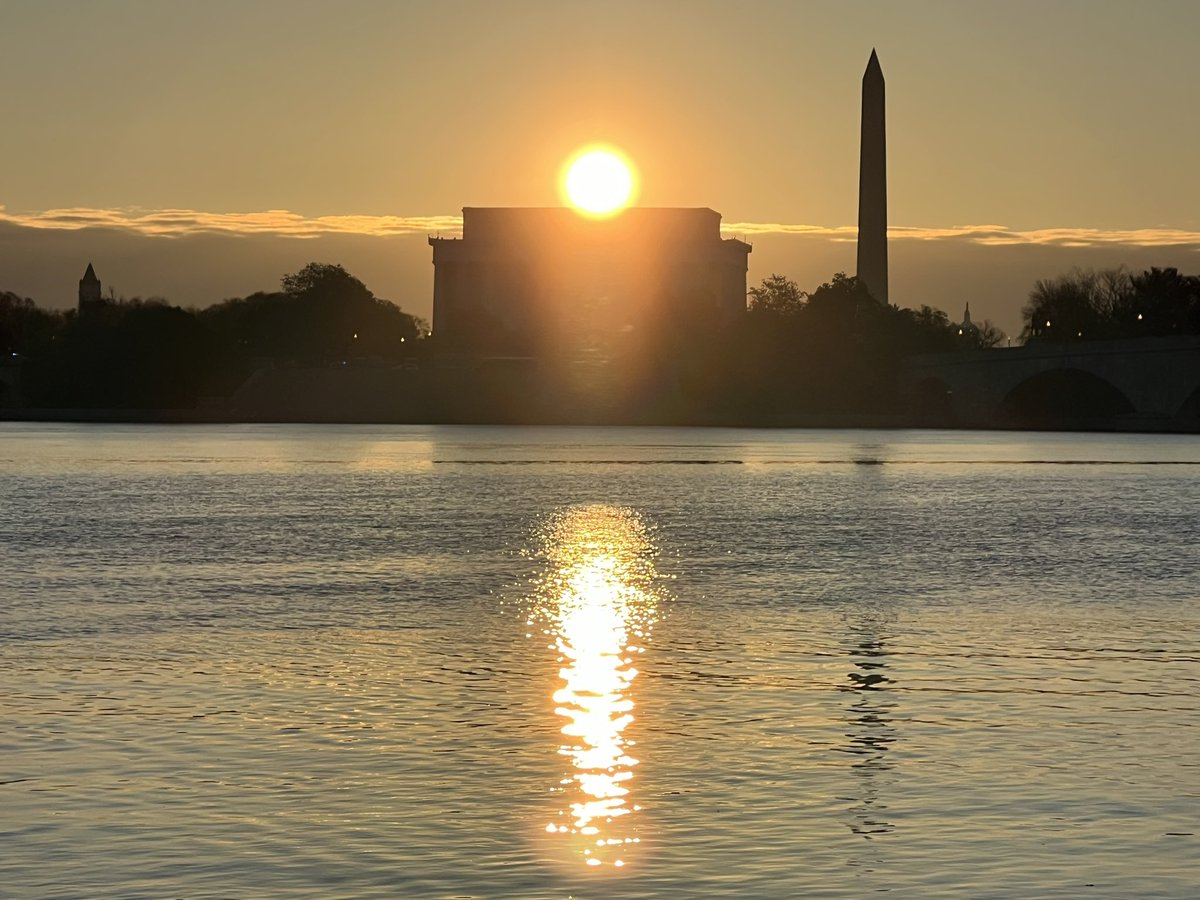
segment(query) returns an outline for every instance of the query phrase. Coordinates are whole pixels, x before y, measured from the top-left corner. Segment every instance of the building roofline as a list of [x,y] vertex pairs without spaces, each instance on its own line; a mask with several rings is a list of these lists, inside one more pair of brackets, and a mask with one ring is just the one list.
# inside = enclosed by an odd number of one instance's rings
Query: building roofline
[[[706,212],[721,216],[719,212],[708,207],[661,207],[633,206],[607,217],[595,219],[595,221],[603,221],[607,218],[615,219],[626,213],[647,212],[679,212],[683,211],[694,212]],[[548,212],[552,211],[577,212],[574,207],[566,206],[509,206],[471,207],[462,207],[464,215],[467,211],[483,210],[490,211],[529,211]]]

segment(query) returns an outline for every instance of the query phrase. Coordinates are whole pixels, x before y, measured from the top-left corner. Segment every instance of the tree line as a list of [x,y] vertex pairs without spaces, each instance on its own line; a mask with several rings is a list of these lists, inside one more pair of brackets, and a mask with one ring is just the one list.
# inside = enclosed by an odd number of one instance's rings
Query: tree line
[[723,372],[724,386],[711,385],[717,395],[753,418],[767,420],[794,415],[882,414],[895,412],[901,399],[896,396],[897,375],[905,359],[913,355],[993,347],[1004,337],[990,322],[964,329],[951,321],[945,312],[926,306],[913,310],[879,303],[858,278],[841,273],[809,292],[784,275],[773,274],[749,291],[748,311],[725,343]]
[[1200,276],[1185,276],[1175,268],[1151,268],[1136,275],[1121,267],[1102,271],[1078,270],[1055,278],[1037,281],[1023,310],[1023,339],[1027,341],[1071,342],[1104,339],[1124,339],[1181,335],[1200,335]]
[[[433,351],[426,324],[379,297],[340,266],[313,262],[298,272],[283,276],[279,290],[227,300],[203,309],[184,309],[160,299],[108,300],[66,312],[48,311],[12,294],[0,294],[0,350],[22,357],[24,403],[45,408],[193,408],[204,396],[227,397],[257,368],[266,363],[319,366],[361,359],[392,360]],[[856,278],[839,273],[809,293],[777,273],[749,291],[747,314],[733,322],[689,314],[688,304],[678,304],[656,339],[611,360],[624,375],[628,404],[667,417],[703,410],[726,411],[730,418],[771,419],[798,413],[886,413],[894,402],[895,375],[905,356],[991,346],[1001,337],[989,323],[962,331],[945,313],[925,306],[913,311],[879,304]],[[550,364],[542,371],[552,380],[567,370]]]
[[227,395],[263,362],[322,365],[363,358],[394,360],[419,351],[416,342],[428,332],[427,324],[376,295],[341,266],[314,262],[282,278],[280,290],[230,299],[202,309],[184,309],[159,298],[90,302],[81,310],[56,311],[40,309],[31,299],[0,293],[0,353],[22,360],[22,390],[26,406],[50,408],[192,408],[206,395]]
[[[434,352],[426,323],[376,295],[339,265],[312,263],[281,279],[280,289],[227,300],[203,309],[184,309],[160,299],[89,301],[82,310],[49,311],[11,293],[0,293],[0,353],[20,361],[24,405],[45,408],[193,408],[205,397],[226,397],[263,364],[318,366],[365,360],[393,361]],[[896,392],[904,360],[913,355],[995,347],[1004,337],[990,322],[961,326],[935,308],[902,309],[877,302],[856,277],[839,273],[809,292],[784,275],[772,274],[748,292],[747,312],[735,320],[697,316],[688,303],[676,304],[655,336],[611,358],[611,369],[621,372],[627,406],[644,409],[647,419],[679,420],[709,416],[734,422],[780,421],[808,416],[869,415],[894,412],[901,401]],[[1026,341],[1200,334],[1200,277],[1180,275],[1176,269],[1151,269],[1136,276],[1123,270],[1073,273],[1035,283],[1024,311]],[[542,368],[543,380],[560,378],[572,368],[568,359]]]

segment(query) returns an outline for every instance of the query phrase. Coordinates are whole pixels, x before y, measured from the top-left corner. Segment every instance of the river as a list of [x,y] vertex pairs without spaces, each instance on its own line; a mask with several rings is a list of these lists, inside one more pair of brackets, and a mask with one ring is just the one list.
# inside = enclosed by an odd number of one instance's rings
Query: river
[[1200,438],[1184,436],[734,429],[60,425],[0,423],[0,897],[864,897],[1196,897],[1200,883]]

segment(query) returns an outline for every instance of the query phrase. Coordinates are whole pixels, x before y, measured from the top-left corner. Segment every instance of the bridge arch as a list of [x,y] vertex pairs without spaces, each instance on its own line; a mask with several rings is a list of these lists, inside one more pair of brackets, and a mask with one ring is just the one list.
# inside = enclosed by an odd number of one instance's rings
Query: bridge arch
[[1187,397],[1176,412],[1175,418],[1183,421],[1196,423],[1200,421],[1200,384]]
[[1120,416],[1135,412],[1135,406],[1126,395],[1109,381],[1091,372],[1077,368],[1056,368],[1037,373],[1023,380],[1010,389],[1001,402],[997,416],[1004,424],[1021,427],[1051,427],[1064,425],[1079,427],[1104,427]]

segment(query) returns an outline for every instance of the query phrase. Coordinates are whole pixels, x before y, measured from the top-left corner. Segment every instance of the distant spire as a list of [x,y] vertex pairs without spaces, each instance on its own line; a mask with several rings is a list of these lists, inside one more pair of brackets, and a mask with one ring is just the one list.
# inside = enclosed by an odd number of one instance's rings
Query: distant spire
[[95,273],[93,266],[90,261],[83,277],[79,282],[78,305],[79,314],[83,315],[87,313],[89,309],[93,308],[102,303],[102,285]]
[[967,302],[965,308],[963,323],[962,324],[964,328],[972,325],[971,315],[970,313],[969,302]]

